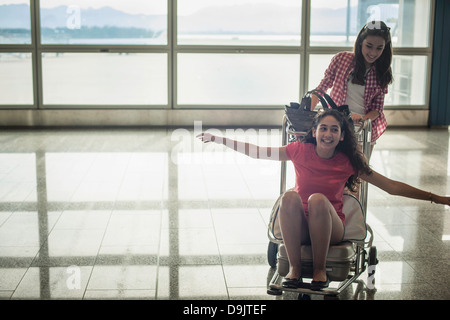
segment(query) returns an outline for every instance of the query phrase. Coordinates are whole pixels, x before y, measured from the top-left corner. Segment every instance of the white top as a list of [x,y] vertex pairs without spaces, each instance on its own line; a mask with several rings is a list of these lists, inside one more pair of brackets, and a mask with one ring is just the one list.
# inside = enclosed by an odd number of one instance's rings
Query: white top
[[365,115],[364,100],[365,86],[352,83],[353,75],[349,75],[347,95],[345,104],[349,105],[349,110],[353,113],[359,114],[363,116]]

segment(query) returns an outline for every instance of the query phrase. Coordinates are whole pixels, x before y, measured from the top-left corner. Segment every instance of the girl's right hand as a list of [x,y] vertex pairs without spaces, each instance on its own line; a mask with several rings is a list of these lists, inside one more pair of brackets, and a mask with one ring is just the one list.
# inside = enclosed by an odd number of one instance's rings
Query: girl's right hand
[[363,116],[362,115],[354,113],[351,113],[352,120],[356,123],[364,121],[362,120]]
[[318,103],[319,103],[319,99],[315,94],[311,94],[311,111],[313,111]]
[[450,197],[446,196],[441,196],[433,194],[430,194],[430,198],[431,202],[433,202],[437,204],[441,204],[450,206]]

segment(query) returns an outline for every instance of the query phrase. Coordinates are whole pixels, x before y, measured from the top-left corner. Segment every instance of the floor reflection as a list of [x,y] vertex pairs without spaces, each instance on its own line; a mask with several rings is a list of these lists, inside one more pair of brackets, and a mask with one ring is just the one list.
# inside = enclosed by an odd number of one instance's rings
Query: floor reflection
[[[266,289],[272,271],[267,262],[267,226],[272,206],[279,193],[280,166],[278,162],[252,160],[230,152],[219,146],[197,145],[192,132],[186,130],[183,143],[169,130],[125,129],[121,130],[18,130],[4,131],[0,151],[0,299],[298,299],[295,295],[285,294],[281,297],[267,296]],[[379,261],[376,278],[376,290],[368,291],[364,285],[366,279],[364,274],[341,295],[339,299],[450,299],[450,279],[446,276],[450,270],[450,221],[448,208],[419,201],[392,197],[370,186],[369,195],[368,220],[374,231]],[[376,145],[371,161],[374,169],[388,176],[436,193],[450,194],[449,130],[410,130],[390,129]],[[279,130],[270,131],[271,137],[264,136],[268,131],[252,130],[250,139],[271,143],[278,141]],[[288,183],[293,184],[291,167]]]

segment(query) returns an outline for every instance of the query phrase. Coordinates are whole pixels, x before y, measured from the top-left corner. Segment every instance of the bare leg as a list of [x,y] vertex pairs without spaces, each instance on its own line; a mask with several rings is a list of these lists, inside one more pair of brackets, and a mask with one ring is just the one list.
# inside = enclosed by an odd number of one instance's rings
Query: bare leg
[[299,279],[301,276],[301,244],[309,240],[309,235],[307,223],[301,199],[297,192],[293,191],[288,191],[283,195],[280,207],[280,224],[283,240],[287,253],[289,261],[289,271],[285,278],[290,279]]
[[344,233],[344,227],[342,221],[337,214],[334,208],[328,199],[322,194],[317,193],[310,196],[308,200],[308,223],[313,255],[313,281],[326,281],[326,258],[328,253],[329,245],[337,243],[341,241]]

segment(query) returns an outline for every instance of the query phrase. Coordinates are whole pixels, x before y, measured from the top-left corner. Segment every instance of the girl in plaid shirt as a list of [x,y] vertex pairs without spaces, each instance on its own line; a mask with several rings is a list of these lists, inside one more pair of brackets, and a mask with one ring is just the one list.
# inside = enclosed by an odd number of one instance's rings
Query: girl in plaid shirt
[[[333,57],[329,66],[325,72],[324,77],[317,88],[326,92],[331,87],[330,95],[337,105],[347,104],[352,112],[352,117],[354,121],[372,120],[372,145],[383,134],[387,126],[386,118],[383,112],[385,95],[388,91],[387,87],[393,80],[391,67],[392,57],[392,50],[390,30],[383,21],[374,21],[367,24],[361,29],[355,42],[353,52],[340,52]],[[318,99],[314,96],[312,106],[316,105]]]

